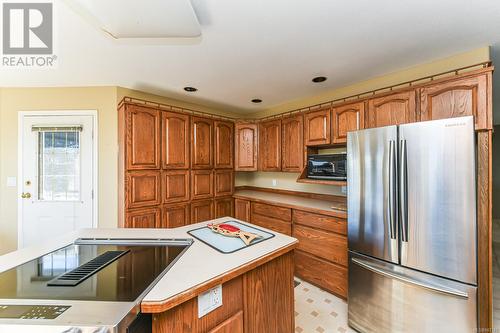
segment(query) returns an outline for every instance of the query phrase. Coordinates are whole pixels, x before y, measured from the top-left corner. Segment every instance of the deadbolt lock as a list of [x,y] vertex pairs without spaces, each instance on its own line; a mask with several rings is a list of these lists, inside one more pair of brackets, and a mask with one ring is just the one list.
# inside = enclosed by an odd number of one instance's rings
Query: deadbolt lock
[[31,184],[31,181],[29,180],[28,180],[24,183],[28,186],[32,185]]
[[31,198],[31,194],[28,192],[23,192],[21,195],[22,198],[27,199]]

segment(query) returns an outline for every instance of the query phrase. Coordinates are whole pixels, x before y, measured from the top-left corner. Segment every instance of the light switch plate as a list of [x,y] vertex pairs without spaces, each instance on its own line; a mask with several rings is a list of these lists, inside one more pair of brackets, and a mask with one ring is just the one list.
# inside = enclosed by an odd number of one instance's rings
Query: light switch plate
[[200,318],[219,307],[222,306],[222,285],[219,285],[203,293],[198,296],[198,318]]
[[15,177],[7,177],[7,187],[17,187],[17,178]]
[[347,186],[342,186],[341,188],[341,192],[344,194],[347,194]]

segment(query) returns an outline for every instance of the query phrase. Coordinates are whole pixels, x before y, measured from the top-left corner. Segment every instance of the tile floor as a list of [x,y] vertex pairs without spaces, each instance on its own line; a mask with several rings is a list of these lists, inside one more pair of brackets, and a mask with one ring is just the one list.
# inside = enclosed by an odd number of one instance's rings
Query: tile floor
[[301,280],[297,278],[295,279],[301,283],[295,289],[295,332],[300,333],[357,333],[348,327],[347,322],[347,303],[343,300],[321,289]]

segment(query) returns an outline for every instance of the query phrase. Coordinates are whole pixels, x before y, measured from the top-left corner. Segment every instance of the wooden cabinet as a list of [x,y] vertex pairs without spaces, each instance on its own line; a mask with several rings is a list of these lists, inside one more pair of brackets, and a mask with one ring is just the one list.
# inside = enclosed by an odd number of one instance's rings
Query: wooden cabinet
[[232,197],[226,197],[224,198],[219,198],[214,200],[215,216],[215,218],[225,217],[228,216],[233,217],[234,215],[234,205],[233,201],[234,201]]
[[239,312],[229,318],[207,333],[243,333],[244,331],[243,318],[243,311],[239,311]]
[[191,198],[194,200],[199,199],[212,198],[214,195],[214,182],[213,178],[214,174],[212,170],[192,170],[191,173]]
[[235,210],[235,218],[240,220],[249,222],[250,220],[250,201],[248,200],[241,199],[235,198],[234,202]]
[[214,180],[215,196],[218,197],[232,195],[234,191],[234,172],[231,170],[215,170],[214,174],[215,182]]
[[189,133],[190,123],[189,116],[185,114],[170,112],[162,112],[162,167],[165,169],[189,169],[189,162],[190,132]]
[[258,133],[257,124],[245,123],[237,123],[235,126],[236,135],[235,152],[236,156],[235,161],[235,171],[257,171],[258,166],[257,163],[257,153],[258,149],[257,145],[258,139]]
[[293,232],[293,236],[299,240],[299,244],[298,249],[337,264],[347,266],[347,237],[325,231],[299,225],[294,225]]
[[233,152],[234,150],[234,127],[232,122],[224,121],[218,121],[214,121],[215,162],[215,169],[232,169],[234,164]]
[[347,221],[344,219],[303,211],[294,209],[292,219],[294,225],[296,224],[332,232],[342,235],[347,236]]
[[303,130],[303,115],[299,114],[292,117],[289,117],[282,119],[282,170],[286,172],[301,172],[304,166],[304,153]]
[[177,202],[188,201],[190,197],[189,185],[190,183],[190,175],[189,170],[172,170],[170,171],[165,171],[162,176],[163,178],[163,203],[172,203]]
[[159,227],[160,223],[160,210],[157,208],[144,208],[146,209],[141,209],[129,211],[127,215],[125,226],[128,228],[155,228]]
[[213,168],[213,130],[213,122],[211,119],[193,116],[191,119],[191,167],[194,169],[209,169]]
[[251,202],[251,212],[250,217],[251,223],[288,235],[292,235],[291,213],[291,209],[283,207],[261,203]]
[[196,223],[205,221],[210,220],[214,218],[214,204],[213,200],[202,200],[200,201],[192,201],[190,207],[191,205],[191,223]]
[[326,145],[331,143],[330,133],[331,129],[331,124],[330,120],[331,114],[331,107],[327,107],[316,111],[306,113],[304,116],[304,140],[306,146]]
[[160,172],[158,171],[146,170],[148,171],[132,171],[127,173],[125,182],[126,194],[126,208],[130,209],[135,208],[158,205],[161,203],[160,184]]
[[189,207],[189,203],[181,203],[177,204],[168,205],[164,206],[162,210],[161,225],[162,228],[174,228],[179,227],[190,224],[189,212],[190,214]]
[[259,125],[259,151],[258,156],[259,170],[264,171],[281,171],[281,119],[277,120],[273,120],[261,122]]
[[380,127],[392,125],[396,125],[413,122],[417,121],[416,112],[416,93],[414,89],[410,91],[407,91],[370,99],[368,102],[367,123],[368,128]]
[[331,132],[332,138],[332,143],[347,143],[347,133],[350,131],[354,131],[365,128],[364,127],[365,102],[359,102],[332,108],[332,128]]
[[290,208],[284,207],[263,203],[256,202],[251,205],[252,209],[252,213],[255,213],[261,215],[275,218],[280,219],[284,221],[290,222],[292,213]]
[[475,125],[476,129],[484,129],[491,128],[491,121],[488,117],[489,100],[488,95],[487,74],[479,76],[467,77],[424,87],[420,91],[421,120],[433,120],[473,115],[475,118]]
[[126,150],[126,165],[128,170],[149,169],[160,169],[160,111],[144,107],[129,104],[126,108],[126,132],[127,140],[125,148]]

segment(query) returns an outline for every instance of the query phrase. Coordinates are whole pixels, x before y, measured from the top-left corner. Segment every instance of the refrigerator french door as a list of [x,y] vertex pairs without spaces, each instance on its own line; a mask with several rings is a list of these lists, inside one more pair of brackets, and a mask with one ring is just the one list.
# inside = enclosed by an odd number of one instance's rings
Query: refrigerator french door
[[473,117],[465,117],[362,130],[348,134],[348,232],[349,266],[348,315],[350,326],[362,332],[470,332],[477,328],[476,298],[477,288],[477,257],[475,147]]

